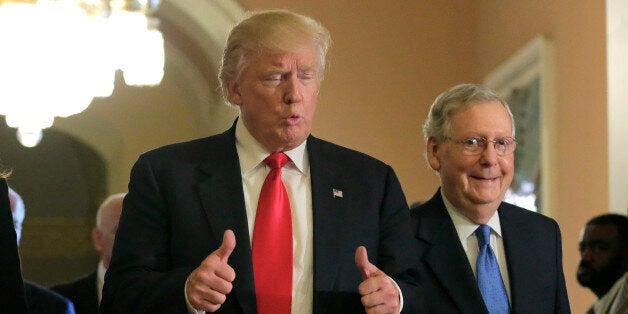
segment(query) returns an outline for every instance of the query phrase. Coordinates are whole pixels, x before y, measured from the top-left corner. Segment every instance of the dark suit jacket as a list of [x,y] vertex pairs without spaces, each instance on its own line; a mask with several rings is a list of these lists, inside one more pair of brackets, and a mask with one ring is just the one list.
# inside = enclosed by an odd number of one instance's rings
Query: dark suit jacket
[[[560,230],[555,221],[547,217],[507,203],[502,202],[498,210],[502,230],[510,284],[512,313],[570,313],[562,266],[562,252]],[[471,267],[459,239],[452,220],[447,212],[439,190],[429,201],[411,210],[415,236],[418,245],[420,281],[422,288],[421,302],[425,305],[424,311],[431,313],[488,313],[485,306]]]
[[35,284],[27,282],[24,282],[24,289],[29,313],[46,314],[75,314],[74,307],[71,301],[57,293],[53,291]]
[[[236,246],[228,261],[236,273],[233,289],[220,309],[221,313],[256,313],[256,306],[250,244],[239,162],[235,145],[235,125],[223,134],[184,143],[167,146],[142,155],[133,167],[129,187],[115,242],[112,261],[106,277],[101,308],[102,313],[143,312],[185,313],[184,285],[187,277],[207,256],[220,246],[225,229],[233,230],[236,237]],[[409,223],[409,213],[404,195],[392,168],[366,155],[309,136],[307,145],[311,174],[314,234],[314,313],[364,313],[357,288],[363,279],[354,262],[355,249],[362,244],[367,248],[370,260],[399,283],[406,300],[404,311],[414,314],[414,266],[416,259]],[[343,197],[334,197],[333,189],[343,190]]]
[[11,313],[27,313],[26,305],[20,266],[20,262],[18,253],[16,235],[13,223],[8,195],[8,187],[5,179],[0,179],[0,247],[2,251],[0,255],[0,310],[5,310]]
[[57,285],[50,288],[52,290],[71,300],[74,305],[75,310],[77,314],[94,314],[98,313],[98,297],[97,276],[97,272],[95,271],[88,275],[71,282]]

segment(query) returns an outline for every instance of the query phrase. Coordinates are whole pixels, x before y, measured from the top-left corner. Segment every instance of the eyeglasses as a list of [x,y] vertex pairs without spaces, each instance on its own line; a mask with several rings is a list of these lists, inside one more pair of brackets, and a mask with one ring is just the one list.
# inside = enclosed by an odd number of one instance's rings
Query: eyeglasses
[[501,156],[513,153],[516,147],[517,142],[514,138],[510,137],[498,138],[494,140],[489,140],[485,138],[481,137],[471,137],[471,138],[460,140],[454,140],[450,138],[446,138],[457,144],[462,145],[464,154],[465,153],[468,155],[477,155],[483,153],[489,143],[493,143],[494,148],[497,154]]

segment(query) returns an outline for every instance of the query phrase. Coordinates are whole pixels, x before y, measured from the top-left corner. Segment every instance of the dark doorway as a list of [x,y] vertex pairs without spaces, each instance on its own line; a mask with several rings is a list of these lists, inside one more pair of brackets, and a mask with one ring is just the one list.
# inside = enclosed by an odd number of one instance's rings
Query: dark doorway
[[20,253],[24,278],[45,286],[69,280],[92,271],[97,267],[98,257],[91,243],[91,230],[95,223],[95,214],[100,203],[107,196],[107,175],[105,161],[95,150],[69,135],[54,129],[45,129],[41,144],[32,148],[23,147],[17,140],[14,129],[7,127],[0,118],[0,164],[6,168],[12,169],[14,173],[8,178],[9,185],[21,195],[25,203],[26,215],[23,225]]

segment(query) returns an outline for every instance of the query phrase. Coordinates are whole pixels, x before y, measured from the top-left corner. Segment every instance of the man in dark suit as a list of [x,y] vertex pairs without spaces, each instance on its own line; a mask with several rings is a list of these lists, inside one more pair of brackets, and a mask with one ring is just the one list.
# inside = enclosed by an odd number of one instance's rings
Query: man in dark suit
[[100,254],[100,259],[97,270],[88,275],[71,282],[57,285],[50,289],[64,296],[72,301],[77,314],[83,314],[98,313],[98,309],[101,298],[105,272],[109,266],[110,262],[114,239],[122,209],[122,202],[126,193],[118,193],[108,196],[100,206],[97,212],[96,219],[96,225],[92,231],[92,240],[95,248]]
[[8,194],[8,187],[5,178],[8,173],[0,169],[0,238],[2,251],[0,254],[0,303],[4,309],[12,313],[27,313],[23,283],[21,272],[20,261],[17,247],[16,234],[11,213],[10,204]]
[[[557,223],[550,218],[504,202],[503,198],[513,178],[515,141],[514,119],[505,101],[483,87],[470,84],[462,84],[449,89],[437,97],[432,106],[424,126],[424,134],[427,145],[426,154],[428,163],[440,176],[441,186],[430,200],[411,210],[419,253],[419,282],[422,288],[421,301],[428,313],[570,313],[562,266],[561,236]],[[493,284],[482,286],[488,279]]]
[[[185,143],[171,145],[143,154],[134,165],[114,247],[111,265],[107,272],[101,307],[102,313],[145,312],[178,313],[201,311],[228,313],[329,313],[400,312],[416,313],[414,254],[407,204],[399,183],[391,167],[371,157],[316,138],[310,135],[320,84],[325,66],[325,55],[330,42],[328,33],[316,20],[286,11],[267,11],[255,14],[240,23],[232,30],[226,45],[220,76],[225,97],[240,110],[239,118],[225,133]],[[288,241],[291,252],[286,310],[284,293],[267,292],[266,288],[287,288],[279,284],[286,277],[277,276],[260,283],[259,266],[284,264],[286,260],[255,260],[261,244],[274,252],[285,237],[263,243],[255,242],[258,234],[271,226],[258,224],[267,196],[263,192],[267,173],[280,173],[285,195],[281,204],[289,203],[288,215],[292,235]],[[262,310],[268,297],[278,297],[281,309]],[[277,158],[289,161],[284,165],[272,169],[263,161]]]
[[[74,306],[71,301],[51,290],[28,281],[24,281],[24,290],[27,307],[29,313],[56,314],[75,314]],[[18,247],[21,237],[21,233],[23,221],[25,217],[25,205],[20,195],[9,187],[8,192],[14,227],[16,234]]]

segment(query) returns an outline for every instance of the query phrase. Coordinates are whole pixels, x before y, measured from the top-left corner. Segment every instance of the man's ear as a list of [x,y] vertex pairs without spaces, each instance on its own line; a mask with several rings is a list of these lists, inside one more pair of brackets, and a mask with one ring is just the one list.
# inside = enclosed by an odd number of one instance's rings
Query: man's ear
[[226,85],[229,97],[229,101],[233,104],[238,106],[241,104],[242,100],[241,95],[239,89],[239,84],[234,80],[231,79],[227,80]]
[[441,158],[440,154],[442,150],[441,144],[433,137],[429,137],[426,146],[426,154],[427,160],[429,164],[432,169],[438,172],[441,168],[440,159]]
[[96,228],[93,228],[92,231],[92,238],[93,244],[95,248],[98,252],[101,252],[103,249],[102,239],[102,235],[100,231]]

